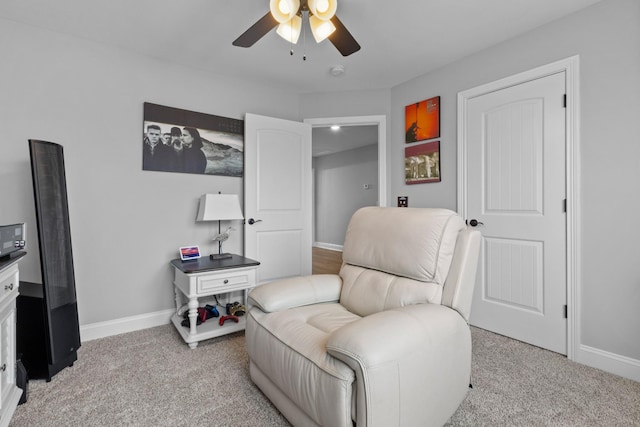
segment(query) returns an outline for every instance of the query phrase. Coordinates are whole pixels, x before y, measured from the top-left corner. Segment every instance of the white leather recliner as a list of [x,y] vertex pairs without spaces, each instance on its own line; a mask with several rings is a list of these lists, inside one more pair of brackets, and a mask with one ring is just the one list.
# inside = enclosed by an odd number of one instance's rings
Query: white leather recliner
[[457,409],[468,391],[471,367],[471,337],[468,323],[480,243],[480,232],[467,229],[463,220],[453,211],[441,209],[367,207],[356,211],[348,225],[343,250],[343,263],[339,275],[315,275],[278,280],[255,288],[250,294],[245,335],[252,380],[294,426],[343,426],[436,426],[444,424]]

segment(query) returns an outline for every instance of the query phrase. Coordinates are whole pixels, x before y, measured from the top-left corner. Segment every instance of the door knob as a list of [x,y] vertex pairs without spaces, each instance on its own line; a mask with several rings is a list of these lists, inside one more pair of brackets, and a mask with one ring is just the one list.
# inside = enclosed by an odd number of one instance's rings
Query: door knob
[[258,220],[254,220],[253,218],[249,218],[248,223],[249,225],[253,225],[255,223],[263,221],[259,219]]
[[467,224],[473,227],[475,227],[479,225],[484,225],[483,223],[475,219],[471,219],[471,220],[466,221]]

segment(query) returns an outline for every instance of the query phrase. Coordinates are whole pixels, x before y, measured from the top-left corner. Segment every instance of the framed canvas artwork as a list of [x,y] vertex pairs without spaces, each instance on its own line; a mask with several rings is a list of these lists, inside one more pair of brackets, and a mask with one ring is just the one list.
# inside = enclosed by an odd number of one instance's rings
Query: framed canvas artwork
[[244,164],[244,121],[169,107],[150,103],[144,103],[142,147],[143,151],[143,170],[242,177]]
[[405,148],[405,184],[414,184],[436,182],[440,182],[440,141],[434,141]]
[[440,137],[440,97],[438,96],[405,106],[405,142],[409,143],[432,139]]

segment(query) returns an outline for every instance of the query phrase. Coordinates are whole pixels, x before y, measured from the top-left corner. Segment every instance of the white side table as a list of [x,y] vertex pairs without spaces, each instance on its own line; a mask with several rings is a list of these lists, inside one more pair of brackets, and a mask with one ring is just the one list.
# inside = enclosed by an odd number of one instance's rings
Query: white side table
[[22,394],[22,390],[17,387],[16,378],[16,299],[18,295],[19,279],[18,260],[24,256],[27,252],[19,252],[14,256],[0,260],[0,427],[8,426]]
[[[174,268],[174,287],[176,302],[176,313],[171,317],[172,322],[184,340],[192,349],[197,347],[199,341],[239,331],[244,330],[246,321],[244,316],[238,316],[239,323],[228,320],[221,326],[218,318],[211,318],[197,326],[197,309],[199,305],[199,298],[208,297],[220,294],[237,291],[243,291],[243,303],[246,308],[248,291],[256,285],[256,271],[260,262],[237,255],[233,255],[230,259],[212,260],[207,257],[184,262],[179,259],[172,260],[171,264]],[[188,316],[190,328],[180,325],[184,318],[177,313],[185,302],[185,298],[189,309]],[[218,307],[221,317],[227,313]]]

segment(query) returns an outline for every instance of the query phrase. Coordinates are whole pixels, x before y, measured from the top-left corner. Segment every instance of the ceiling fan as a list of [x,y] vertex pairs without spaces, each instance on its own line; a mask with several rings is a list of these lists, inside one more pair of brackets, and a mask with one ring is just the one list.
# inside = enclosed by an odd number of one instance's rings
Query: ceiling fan
[[337,7],[337,0],[270,0],[270,11],[255,23],[232,43],[234,46],[245,47],[250,47],[277,26],[277,33],[283,38],[295,45],[302,30],[302,19],[308,20],[314,39],[319,43],[327,38],[344,57],[359,51],[361,47],[335,14]]

